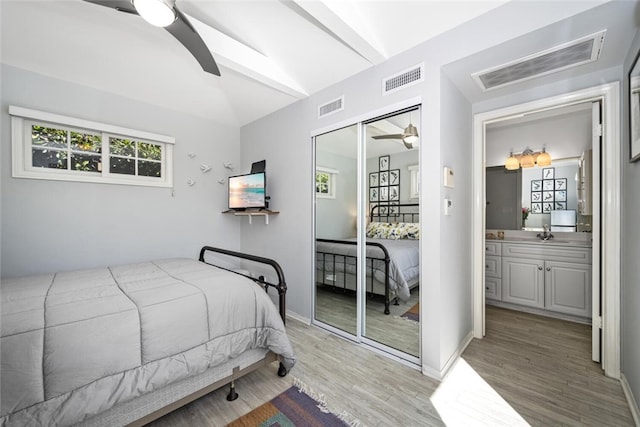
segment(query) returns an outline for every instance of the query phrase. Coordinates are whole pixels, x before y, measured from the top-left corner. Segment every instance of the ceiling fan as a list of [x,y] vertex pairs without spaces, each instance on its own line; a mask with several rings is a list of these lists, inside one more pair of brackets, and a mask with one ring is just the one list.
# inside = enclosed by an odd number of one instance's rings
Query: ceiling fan
[[207,46],[183,13],[179,10],[175,4],[175,0],[83,0],[87,2],[111,8],[121,12],[139,15],[148,22],[156,26],[163,27],[177,39],[195,58],[199,63],[205,72],[220,76],[220,71]]
[[403,133],[399,134],[390,134],[376,135],[371,137],[374,139],[397,139],[401,140],[407,149],[411,149],[414,147],[414,143],[417,142],[419,135],[416,127],[412,123],[408,123],[410,124],[404,129]]

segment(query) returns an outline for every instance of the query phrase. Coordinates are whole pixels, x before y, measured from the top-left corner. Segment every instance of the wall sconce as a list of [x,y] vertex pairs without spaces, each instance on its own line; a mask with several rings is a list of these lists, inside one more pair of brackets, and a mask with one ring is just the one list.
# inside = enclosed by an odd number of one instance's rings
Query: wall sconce
[[544,147],[541,152],[535,152],[527,147],[521,154],[514,154],[511,152],[509,157],[505,160],[505,168],[508,170],[516,170],[520,168],[530,168],[536,165],[541,166],[547,166],[551,165],[551,156],[546,151]]

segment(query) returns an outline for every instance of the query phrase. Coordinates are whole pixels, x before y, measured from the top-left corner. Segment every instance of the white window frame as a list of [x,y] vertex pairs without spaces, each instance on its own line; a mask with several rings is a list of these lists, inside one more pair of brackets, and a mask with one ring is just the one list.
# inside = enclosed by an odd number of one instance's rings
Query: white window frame
[[[176,142],[173,137],[61,115],[15,106],[9,106],[9,113],[11,117],[12,147],[12,177],[19,178],[70,181],[159,187],[173,187],[173,146]],[[37,167],[33,167],[32,154],[31,127],[33,124],[68,130],[72,130],[101,135],[102,141],[102,162],[103,168],[101,172],[90,172]],[[161,177],[152,177],[109,173],[109,140],[113,137],[129,139],[145,143],[150,143],[162,146],[161,167]]]
[[316,172],[315,170],[316,178],[316,184],[317,182],[317,173],[324,173],[329,176],[328,183],[328,193],[319,193],[316,186],[316,198],[335,199],[336,197],[337,175],[339,171],[332,169],[320,166],[316,166]]
[[410,190],[409,199],[419,199],[420,184],[420,180],[419,165],[408,165],[408,169],[410,173]]

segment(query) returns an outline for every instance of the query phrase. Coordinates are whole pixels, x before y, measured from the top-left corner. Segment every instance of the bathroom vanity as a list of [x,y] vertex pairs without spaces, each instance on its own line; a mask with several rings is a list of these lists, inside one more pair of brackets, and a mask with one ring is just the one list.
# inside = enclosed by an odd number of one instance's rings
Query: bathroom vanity
[[486,303],[556,317],[587,323],[591,322],[592,279],[591,243],[584,240],[543,240],[532,238],[505,238],[505,240],[485,240],[485,293]]

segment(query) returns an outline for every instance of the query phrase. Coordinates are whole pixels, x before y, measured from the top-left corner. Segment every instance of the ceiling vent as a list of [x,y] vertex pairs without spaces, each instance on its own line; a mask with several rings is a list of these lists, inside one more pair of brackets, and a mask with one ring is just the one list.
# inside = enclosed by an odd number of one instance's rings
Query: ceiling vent
[[384,96],[388,94],[407,87],[422,82],[424,79],[424,62],[401,72],[393,75],[384,79],[382,88]]
[[344,95],[341,97],[318,106],[318,118],[322,118],[343,110],[344,108]]
[[598,60],[603,46],[606,30],[599,32],[508,63],[472,74],[473,78],[483,91],[491,90],[575,67]]

